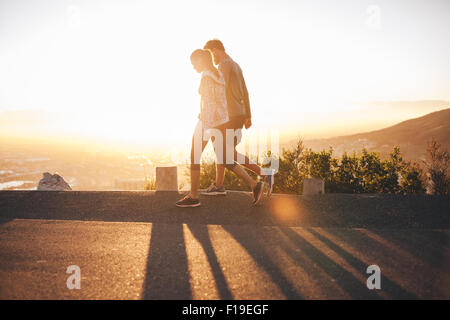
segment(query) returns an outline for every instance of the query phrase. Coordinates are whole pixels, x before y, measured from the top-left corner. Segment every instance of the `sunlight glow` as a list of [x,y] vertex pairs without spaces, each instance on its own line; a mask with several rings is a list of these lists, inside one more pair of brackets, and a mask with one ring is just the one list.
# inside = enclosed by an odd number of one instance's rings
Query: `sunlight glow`
[[[372,28],[368,22],[370,10],[361,2],[348,0],[337,5],[332,0],[326,3],[334,10],[326,10],[314,1],[290,2],[286,0],[269,2],[213,1],[204,0],[164,2],[128,1],[95,1],[83,2],[74,0],[67,4],[57,1],[27,2],[26,9],[14,1],[4,1],[0,6],[0,18],[4,26],[0,30],[0,112],[33,109],[64,114],[64,120],[39,130],[57,135],[62,131],[73,136],[103,138],[127,143],[170,144],[188,141],[197,119],[199,100],[197,92],[199,80],[189,61],[190,53],[211,38],[220,38],[233,58],[242,66],[249,90],[255,129],[278,128],[290,135],[295,134],[310,137],[327,136],[390,124],[397,120],[363,106],[360,102],[377,101],[427,99],[450,99],[450,76],[440,71],[449,69],[450,44],[441,40],[448,38],[449,23],[448,2],[436,0],[432,9],[424,3],[409,4],[407,12],[388,1],[379,1],[382,16],[378,28]],[[410,112],[402,112],[401,120],[419,114]],[[28,131],[26,125],[19,125],[18,131]],[[349,124],[348,117],[354,117],[358,120]],[[0,127],[0,134],[7,130]]]

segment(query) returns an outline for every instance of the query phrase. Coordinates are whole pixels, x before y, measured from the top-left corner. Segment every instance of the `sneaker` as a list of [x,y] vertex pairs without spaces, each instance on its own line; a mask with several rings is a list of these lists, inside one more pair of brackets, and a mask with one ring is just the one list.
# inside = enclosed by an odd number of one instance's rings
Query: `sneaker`
[[219,188],[215,186],[217,185],[214,183],[210,185],[210,186],[206,191],[201,194],[204,195],[212,196],[221,195],[226,195],[227,193],[223,185]]
[[264,182],[258,182],[254,189],[253,190],[253,197],[254,199],[253,204],[256,205],[260,200],[263,192]]
[[265,180],[267,181],[268,188],[267,193],[267,197],[270,197],[272,193],[273,189],[274,181],[274,175],[272,174],[265,176]]
[[177,202],[176,201],[176,206],[179,207],[196,207],[200,206],[200,202],[199,199],[195,199],[193,198],[189,195],[186,196]]

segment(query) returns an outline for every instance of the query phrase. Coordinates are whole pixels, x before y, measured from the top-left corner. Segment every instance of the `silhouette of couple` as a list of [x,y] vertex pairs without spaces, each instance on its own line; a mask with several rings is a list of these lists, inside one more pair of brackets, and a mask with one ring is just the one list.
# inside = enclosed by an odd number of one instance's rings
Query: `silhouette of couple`
[[[199,119],[193,134],[190,161],[190,168],[191,184],[190,193],[176,203],[177,207],[194,207],[201,206],[198,193],[200,174],[200,163],[202,153],[210,139],[213,144],[216,157],[216,181],[202,194],[214,196],[219,195],[227,195],[223,183],[226,168],[232,171],[249,185],[252,191],[253,199],[253,204],[257,204],[261,198],[265,183],[269,184],[267,196],[271,195],[274,180],[272,174],[262,176],[262,168],[252,162],[244,155],[237,152],[236,147],[241,142],[243,126],[247,129],[252,126],[248,91],[245,82],[241,68],[226,52],[221,40],[209,40],[202,49],[195,50],[191,55],[190,60],[195,70],[201,74],[201,81],[199,89],[201,100]],[[256,173],[264,181],[256,181],[248,175],[242,166]]]

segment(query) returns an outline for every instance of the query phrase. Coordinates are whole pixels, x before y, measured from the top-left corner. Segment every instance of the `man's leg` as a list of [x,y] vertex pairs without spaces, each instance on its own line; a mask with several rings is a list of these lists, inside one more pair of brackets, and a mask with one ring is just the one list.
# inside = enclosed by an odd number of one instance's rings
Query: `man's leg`
[[245,163],[242,164],[242,166],[250,170],[255,173],[259,176],[261,176],[261,167],[254,163],[251,163],[248,157],[247,156],[243,156],[245,157]]
[[[224,143],[224,149],[223,151],[226,156],[225,162],[227,167],[233,171],[236,175],[244,180],[250,186],[252,190],[256,187],[257,183],[256,181],[252,179],[249,175],[237,161],[238,159],[238,153],[236,149],[237,145],[241,140],[241,130],[235,131],[233,135],[227,135],[224,131],[224,135],[226,138],[226,143]],[[226,153],[232,151],[233,155],[232,154],[233,159],[228,159],[229,155]],[[233,162],[231,165],[228,163],[232,161]]]
[[[234,165],[227,165],[228,169],[232,170],[238,176],[246,181],[252,189],[256,186],[256,181],[254,181],[242,167],[237,163],[232,164]],[[216,167],[216,187],[220,187],[223,185],[226,165],[224,164],[217,164]],[[225,154],[225,149],[224,152]]]
[[[223,187],[225,171],[225,168],[227,168],[235,173],[239,177],[243,179],[252,189],[254,197],[254,203],[258,202],[261,196],[263,184],[252,179],[246,171],[237,162],[237,158],[238,154],[235,148],[241,139],[241,131],[237,131],[237,135],[227,137],[225,128],[220,130],[222,138],[218,142],[213,138],[213,142],[217,160],[216,169],[216,182],[213,191]],[[256,165],[250,163],[249,159],[245,157],[248,164],[259,173],[261,172],[260,168]],[[230,149],[231,153],[231,158],[227,160],[227,149]],[[222,155],[220,156],[219,150],[222,150]],[[230,144],[228,148],[226,143]],[[241,155],[241,159],[245,158]],[[212,194],[214,193],[210,192],[208,193]]]
[[[237,145],[241,142],[242,136],[242,130],[240,129],[234,129],[233,134],[228,137],[234,139],[233,152],[234,152],[233,157],[234,161],[237,161],[242,166],[257,174],[259,176],[261,176],[261,169],[257,164],[253,162],[245,155],[239,153],[236,149]],[[239,159],[244,159],[243,163],[242,163],[236,160]],[[220,176],[218,179],[216,176],[216,181],[220,183]],[[218,177],[218,172],[217,175]]]
[[242,166],[236,163],[233,167],[232,170],[237,176],[241,178],[250,186],[252,190],[256,187],[257,183],[254,179],[252,179],[248,173],[244,170]]
[[[223,186],[225,174],[225,162],[222,162],[223,164],[216,163],[216,180],[215,184],[216,188],[220,188]],[[257,164],[251,163],[247,156],[241,155],[239,155],[243,158],[245,158],[245,162],[241,165],[243,166],[254,172],[259,176],[261,176],[261,169]],[[236,145],[240,143],[241,137],[241,132],[239,132],[236,143]],[[234,147],[234,160],[236,161],[238,154],[237,150]],[[224,130],[221,130],[224,139],[226,138],[226,134]],[[223,152],[227,151],[226,150],[225,148]],[[238,168],[239,172],[241,171]],[[247,175],[249,178],[248,174]]]
[[[221,164],[217,164],[216,167],[216,187],[221,188],[224,182],[225,170],[225,165]],[[248,158],[245,155],[246,161],[246,162],[242,164],[242,166],[254,172],[259,176],[261,175],[261,169],[258,165],[250,163]],[[245,171],[244,169],[245,174],[249,177],[250,177]],[[242,171],[238,169],[239,173]],[[247,178],[245,178],[246,180],[247,182]],[[237,156],[237,151],[236,154]]]
[[251,188],[253,196],[253,204],[257,204],[260,200],[263,192],[264,183],[255,181],[255,180],[251,178],[245,170],[237,163],[235,163],[232,165],[227,164],[226,167],[231,170],[239,177],[243,179]]
[[256,174],[260,177],[264,177],[264,181],[267,183],[268,187],[267,192],[267,196],[271,197],[270,196],[272,192],[274,184],[274,178],[273,174],[268,174],[262,175],[263,170],[260,166],[253,162],[245,155],[238,153],[236,149],[236,145],[240,143],[242,135],[242,131],[240,130],[236,132],[235,133],[235,138],[234,155],[234,159],[244,159],[244,163],[240,164],[244,167],[248,169]]
[[[220,188],[221,187],[223,186],[225,174],[225,166],[222,164],[217,164],[216,167],[216,187]],[[257,164],[251,163],[247,156],[242,155],[240,156],[245,157],[245,162],[241,164],[244,167],[255,173],[259,176],[261,176],[261,169]],[[238,153],[235,149],[236,154],[234,158],[237,159]]]
[[[254,204],[258,203],[261,197],[263,190],[263,183],[255,181],[243,168],[237,161],[237,156],[238,154],[236,150],[237,145],[240,141],[241,137],[239,132],[237,136],[236,135],[232,136],[226,136],[226,141],[223,145],[223,152],[226,156],[224,160],[227,161],[225,167],[233,171],[236,175],[244,180],[251,188],[253,195],[254,200]],[[232,159],[228,159],[227,148],[232,152]],[[231,164],[228,162],[234,162]]]

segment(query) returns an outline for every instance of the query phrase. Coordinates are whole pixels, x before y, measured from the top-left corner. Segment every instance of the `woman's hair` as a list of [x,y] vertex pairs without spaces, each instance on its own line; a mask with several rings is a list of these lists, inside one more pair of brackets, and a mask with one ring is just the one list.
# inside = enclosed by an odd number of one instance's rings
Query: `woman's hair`
[[200,61],[210,70],[218,77],[219,75],[217,70],[214,66],[213,62],[213,58],[211,52],[208,50],[200,49],[196,49],[198,50],[193,51],[190,57],[191,61]]

